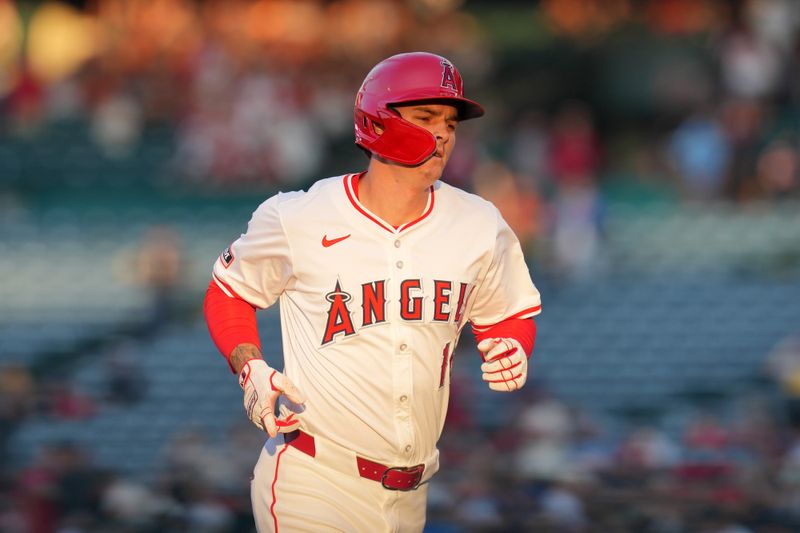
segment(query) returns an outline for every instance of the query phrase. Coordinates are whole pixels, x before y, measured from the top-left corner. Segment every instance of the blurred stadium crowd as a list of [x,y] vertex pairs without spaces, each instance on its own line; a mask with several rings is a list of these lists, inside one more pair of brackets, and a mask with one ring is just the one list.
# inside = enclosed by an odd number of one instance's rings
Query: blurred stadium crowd
[[[533,371],[538,378],[514,397],[488,394],[479,382],[471,339],[464,339],[442,449],[443,471],[431,482],[428,531],[521,531],[587,533],[780,533],[800,531],[800,302],[800,4],[792,0],[548,0],[535,1],[387,0],[119,0],[20,2],[0,0],[0,282],[0,530],[18,533],[250,532],[249,478],[262,438],[240,415],[238,389],[204,331],[199,309],[211,264],[261,200],[275,191],[306,187],[317,178],[362,169],[365,161],[351,139],[353,96],[370,65],[392,53],[422,48],[449,56],[464,75],[467,95],[486,105],[487,117],[459,129],[459,146],[443,179],[493,200],[520,237],[544,301]],[[279,354],[275,313],[262,317],[264,342]]]

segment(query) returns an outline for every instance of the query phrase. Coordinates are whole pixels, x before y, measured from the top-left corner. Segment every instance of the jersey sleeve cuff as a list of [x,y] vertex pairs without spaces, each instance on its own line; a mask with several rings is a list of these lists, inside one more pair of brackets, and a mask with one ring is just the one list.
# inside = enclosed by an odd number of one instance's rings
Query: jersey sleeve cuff
[[231,298],[235,298],[245,302],[257,309],[263,309],[265,308],[252,302],[235,291],[230,284],[222,280],[216,273],[217,272],[212,272],[212,280],[219,288],[224,294]]
[[485,332],[495,326],[509,320],[520,319],[526,319],[531,318],[541,313],[541,304],[529,307],[511,315],[497,322],[489,324],[477,324],[471,321],[471,327],[475,333]]

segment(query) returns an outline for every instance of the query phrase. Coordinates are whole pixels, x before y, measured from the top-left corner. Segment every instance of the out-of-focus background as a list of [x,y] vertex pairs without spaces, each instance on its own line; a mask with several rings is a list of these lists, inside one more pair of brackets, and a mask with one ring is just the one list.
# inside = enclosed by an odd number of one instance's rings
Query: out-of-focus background
[[[544,0],[538,1],[380,0],[119,0],[20,2],[0,0],[0,532],[23,533],[253,532],[248,481],[263,438],[243,417],[239,389],[208,335],[199,309],[214,259],[243,230],[255,206],[278,190],[306,189],[315,179],[363,169],[367,160],[353,145],[352,104],[360,82],[373,63],[398,51],[427,50],[451,57],[464,76],[467,95],[485,104],[487,117],[460,127],[457,151],[443,179],[494,201],[519,236],[544,302],[530,380],[524,391],[509,395],[491,393],[479,379],[477,351],[468,333],[455,360],[452,408],[441,443],[442,471],[430,484],[428,532],[485,531],[695,533],[800,532],[800,208],[800,2],[789,0]],[[281,357],[277,312],[269,309],[259,316],[265,352],[278,365]]]

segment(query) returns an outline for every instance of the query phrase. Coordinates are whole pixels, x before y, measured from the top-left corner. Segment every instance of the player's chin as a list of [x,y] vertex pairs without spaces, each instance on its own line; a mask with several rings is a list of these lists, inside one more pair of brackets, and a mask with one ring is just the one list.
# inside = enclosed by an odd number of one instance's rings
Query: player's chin
[[422,164],[420,168],[435,179],[439,178],[445,167],[449,158],[449,154],[439,155],[435,154]]

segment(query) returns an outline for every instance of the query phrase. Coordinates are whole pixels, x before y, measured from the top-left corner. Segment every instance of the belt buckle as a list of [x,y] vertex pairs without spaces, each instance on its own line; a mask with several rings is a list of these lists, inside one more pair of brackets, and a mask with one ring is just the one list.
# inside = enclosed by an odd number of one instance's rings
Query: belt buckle
[[[390,467],[385,470],[381,478],[381,484],[385,489],[399,491],[408,491],[416,489],[420,483],[424,469],[424,463],[410,467]],[[413,485],[406,488],[387,486],[386,482],[387,476],[391,471],[395,471],[413,475],[416,476],[416,480]]]

